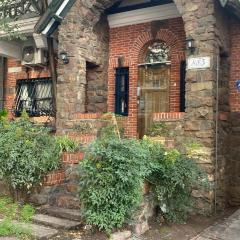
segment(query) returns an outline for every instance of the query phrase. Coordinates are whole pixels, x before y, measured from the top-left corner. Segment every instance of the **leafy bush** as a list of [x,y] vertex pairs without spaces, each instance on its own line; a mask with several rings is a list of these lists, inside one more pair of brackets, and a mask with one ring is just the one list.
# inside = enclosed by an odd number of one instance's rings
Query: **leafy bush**
[[121,227],[127,217],[131,216],[131,214],[141,201],[142,196],[141,191],[145,176],[150,172],[147,166],[148,157],[149,153],[147,149],[143,147],[140,141],[134,140],[120,139],[116,137],[112,137],[111,140],[104,138],[94,142],[89,148],[85,160],[81,162],[79,167],[80,175],[80,198],[83,205],[83,212],[88,224],[99,226],[99,229],[109,232],[116,227]]
[[5,118],[6,118],[8,114],[7,110],[3,109],[4,110],[0,110],[0,119]]
[[193,203],[191,195],[192,188],[197,186],[207,184],[203,180],[207,177],[194,161],[190,159],[176,150],[167,151],[159,143],[155,143],[148,140],[134,140],[117,138],[109,125],[106,130],[102,129],[102,136],[90,146],[86,158],[79,164],[80,178],[80,199],[83,204],[83,213],[88,224],[94,225],[103,230],[109,232],[116,227],[121,227],[127,218],[131,216],[140,204],[142,197],[142,186],[146,178],[152,185],[152,190],[155,194],[156,200],[165,218],[170,221],[179,222],[185,219]]
[[163,148],[157,144],[153,144],[152,147],[152,166],[151,174],[148,176],[148,180],[152,183],[155,194],[156,199],[159,206],[163,215],[168,221],[173,222],[181,222],[185,221],[188,214],[194,205],[194,200],[191,195],[192,191],[194,187],[204,187],[204,188],[208,186],[208,181],[206,175],[193,160],[180,153],[176,150],[163,151]]
[[26,115],[19,120],[13,121],[8,121],[3,118],[0,122],[0,174],[9,185],[15,189],[26,189],[28,190],[33,186],[40,183],[44,174],[59,167],[60,163],[60,148],[57,143],[55,137],[49,134],[49,129],[36,125],[35,125],[28,120]]
[[165,123],[161,122],[154,122],[151,128],[148,130],[147,135],[148,136],[154,137],[155,136],[169,136],[169,130],[166,125]]

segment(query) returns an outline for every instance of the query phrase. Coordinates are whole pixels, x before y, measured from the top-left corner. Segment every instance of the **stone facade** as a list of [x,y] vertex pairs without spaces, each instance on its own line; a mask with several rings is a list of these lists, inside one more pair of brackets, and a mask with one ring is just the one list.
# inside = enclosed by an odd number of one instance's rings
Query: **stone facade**
[[[137,99],[138,67],[144,50],[149,43],[154,40],[162,40],[172,47],[172,54],[170,98],[170,113],[156,113],[153,117],[156,122],[164,122],[168,127],[171,137],[167,140],[171,146],[173,137],[176,144],[184,139],[193,139],[201,144],[202,148],[198,153],[199,164],[205,168],[214,187],[212,192],[200,194],[195,192],[195,196],[200,196],[199,206],[210,212],[216,207],[222,209],[228,201],[233,204],[239,204],[238,169],[239,161],[238,157],[239,129],[240,94],[236,89],[236,80],[240,79],[239,57],[240,47],[240,22],[221,7],[219,2],[214,0],[173,0],[182,17],[115,28],[109,28],[106,16],[104,11],[118,1],[108,0],[77,0],[75,4],[60,27],[58,36],[59,46],[59,51],[67,51],[70,56],[70,64],[64,65],[60,60],[58,64],[57,101],[57,134],[66,134],[75,139],[88,142],[96,138],[96,129],[102,126],[96,121],[103,112],[109,111],[113,112],[115,103],[115,69],[118,65],[119,56],[123,61],[123,65],[130,68],[129,116],[123,117],[119,120],[125,128],[125,134],[130,137],[137,137],[138,113]],[[179,96],[180,62],[190,57],[207,57],[211,58],[211,67],[206,69],[197,69],[187,70],[186,77],[186,108],[185,113],[179,113]],[[8,77],[5,85],[6,91],[5,107],[11,109],[14,99],[16,79],[26,78],[26,73],[17,61],[8,60]],[[185,39],[191,35],[195,41],[196,51],[192,54],[185,50]],[[51,190],[56,195],[77,188],[64,185]],[[29,71],[30,77],[49,76],[48,71]],[[75,172],[74,169],[67,168],[65,172]],[[91,126],[88,131],[82,132],[87,126]],[[51,203],[57,203],[54,199]]]
[[60,28],[59,35],[59,42],[62,42],[59,46],[59,51],[67,50],[71,56],[70,62],[66,67],[59,62],[58,69],[57,104],[57,122],[58,132],[64,131],[68,128],[65,124],[70,120],[74,120],[74,114],[79,113],[85,113],[106,112],[107,108],[107,79],[108,57],[108,31],[106,19],[103,15],[98,24],[92,24],[85,16],[87,9],[82,1],[77,1],[74,7],[73,7],[66,20]]
[[[230,17],[221,7],[218,1],[209,0],[201,1],[175,0],[174,2],[182,16],[179,20],[169,20],[158,24],[158,28],[152,36],[153,25],[158,23],[149,23],[110,29],[110,33],[103,21],[103,11],[115,2],[108,0],[104,1],[78,1],[59,30],[60,49],[67,49],[73,53],[79,52],[71,61],[70,65],[66,66],[59,65],[58,103],[60,106],[58,110],[58,129],[64,128],[64,124],[78,112],[93,112],[99,109],[96,104],[101,97],[96,102],[87,99],[95,94],[88,87],[86,81],[90,75],[98,79],[92,68],[86,76],[86,70],[85,63],[89,61],[97,65],[101,65],[109,55],[108,77],[102,81],[108,86],[108,111],[114,111],[114,70],[118,65],[118,58],[123,57],[125,66],[130,67],[130,114],[124,121],[128,136],[137,137],[137,100],[136,91],[138,78],[137,73],[137,66],[141,52],[147,42],[151,41],[156,35],[159,39],[177,42],[176,49],[181,54],[173,56],[173,60],[179,61],[185,58],[184,44],[186,36],[192,36],[196,43],[195,57],[209,56],[211,60],[211,68],[203,70],[188,70],[186,77],[186,110],[182,122],[184,137],[194,139],[202,145],[204,150],[202,154],[206,164],[201,164],[209,174],[209,179],[216,184],[215,193],[205,200],[211,212],[217,201],[220,209],[226,204],[226,190],[228,182],[226,175],[226,167],[228,159],[225,146],[231,126],[227,118],[231,105],[231,109],[238,111],[238,100],[239,96],[234,88],[235,81],[238,76],[238,67],[233,55],[237,52],[238,36],[237,23],[232,24]],[[176,87],[176,92],[172,92],[172,98],[170,112],[179,112],[178,87]],[[105,31],[101,32],[101,36],[105,35],[105,42],[94,30],[96,25],[105,27]],[[102,59],[97,58],[101,44],[105,45],[104,52]],[[175,73],[172,70],[172,83],[179,84],[179,76],[173,77]],[[229,85],[230,66],[229,55],[232,59],[231,70],[231,80]],[[219,89],[218,97],[219,101],[218,109],[216,104],[217,94],[217,85]],[[233,26],[230,35],[229,28],[229,23]],[[164,39],[164,31],[170,38]],[[74,94],[80,98],[77,102]],[[218,135],[215,129],[218,123]],[[173,69],[177,68],[178,62],[175,68],[173,63]],[[71,41],[67,40],[71,35]],[[90,79],[89,84],[94,83]],[[107,50],[109,45],[110,54]],[[171,33],[166,33],[170,29]],[[86,86],[89,91],[85,91]]]

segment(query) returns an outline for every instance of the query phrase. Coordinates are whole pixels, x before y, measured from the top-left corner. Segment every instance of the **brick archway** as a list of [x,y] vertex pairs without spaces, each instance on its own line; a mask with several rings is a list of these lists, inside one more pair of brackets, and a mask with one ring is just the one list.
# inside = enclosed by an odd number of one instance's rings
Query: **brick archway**
[[[115,70],[118,66],[118,58],[124,58],[124,67],[129,67],[130,85],[129,93],[130,97],[129,104],[129,116],[125,119],[126,129],[126,133],[128,136],[135,137],[137,136],[137,130],[138,108],[137,100],[138,74],[138,64],[142,63],[141,59],[147,47],[151,42],[158,41],[165,41],[171,48],[171,59],[170,90],[170,112],[180,112],[180,102],[177,100],[180,99],[180,64],[182,60],[185,60],[185,33],[183,24],[180,19],[173,19],[175,20],[170,20],[164,29],[162,28],[158,31],[154,33],[151,30],[151,24],[147,23],[122,28],[112,29],[110,32],[116,41],[110,43],[109,71],[108,76],[109,80],[108,84],[109,88],[108,97],[108,111],[113,112],[114,110],[114,103],[115,89],[114,82]],[[173,26],[177,26],[179,30],[171,31],[171,30]],[[139,31],[135,29],[136,27]]]
[[174,33],[167,29],[161,29],[161,30],[157,32],[156,36],[154,37],[152,33],[148,31],[143,33],[136,39],[132,45],[130,55],[130,59],[134,59],[138,61],[138,63],[144,54],[145,49],[145,45],[146,46],[155,41],[164,41],[171,49],[171,54],[175,57],[177,56],[178,61],[185,60],[185,53],[183,49],[183,44]]

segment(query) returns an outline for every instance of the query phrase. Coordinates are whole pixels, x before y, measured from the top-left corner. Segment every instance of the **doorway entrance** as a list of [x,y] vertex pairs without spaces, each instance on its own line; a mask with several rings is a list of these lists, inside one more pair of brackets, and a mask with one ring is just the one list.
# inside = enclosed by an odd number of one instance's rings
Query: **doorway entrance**
[[165,42],[155,42],[148,47],[145,56],[145,63],[139,65],[138,96],[138,129],[139,137],[141,138],[151,129],[153,121],[153,113],[162,112],[169,112],[170,110],[169,96],[170,88],[170,60],[169,54],[170,50]]
[[142,137],[149,131],[152,126],[152,119],[153,113],[162,112],[169,112],[169,93],[170,71],[170,66],[164,65],[152,65],[154,66],[140,67],[139,70],[140,96],[139,97],[139,111],[138,128],[139,136]]

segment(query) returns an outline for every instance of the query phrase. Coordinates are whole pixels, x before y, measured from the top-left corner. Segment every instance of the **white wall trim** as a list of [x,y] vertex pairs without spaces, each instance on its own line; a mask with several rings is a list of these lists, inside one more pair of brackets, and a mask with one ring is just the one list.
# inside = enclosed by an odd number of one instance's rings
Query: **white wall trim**
[[162,5],[146,8],[130,11],[119,13],[109,15],[108,18],[110,28],[112,28],[130,25],[159,20],[163,20],[181,17],[181,16],[175,4],[171,3],[169,4]]
[[[34,18],[29,18],[22,20],[15,21],[12,25],[14,26],[14,25],[18,27],[17,31],[22,34],[24,34],[28,36],[28,35],[32,35],[34,32],[34,28],[39,19],[39,17],[32,17]],[[7,35],[4,31],[0,31],[0,37],[6,37]],[[10,24],[11,26],[11,23]]]
[[22,56],[22,47],[20,43],[19,42],[7,41],[0,40],[0,56],[9,57],[13,58],[18,59],[20,60]]

